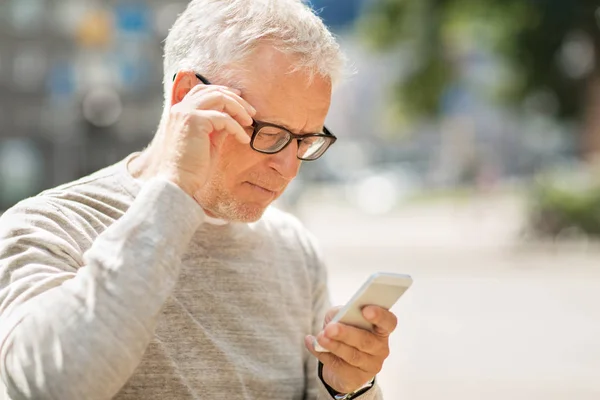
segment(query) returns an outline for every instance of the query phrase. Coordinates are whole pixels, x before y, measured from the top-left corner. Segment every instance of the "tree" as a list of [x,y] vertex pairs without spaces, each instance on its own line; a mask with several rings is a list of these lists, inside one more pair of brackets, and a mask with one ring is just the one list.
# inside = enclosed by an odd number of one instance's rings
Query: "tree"
[[386,50],[400,46],[408,51],[412,60],[409,70],[394,89],[398,111],[414,116],[432,116],[440,112],[440,103],[446,91],[458,77],[457,61],[473,43],[479,52],[488,52],[500,58],[511,74],[493,94],[506,101],[519,102],[537,94],[544,94],[551,105],[550,110],[557,118],[580,121],[582,156],[591,157],[600,152],[600,2],[596,0],[374,0],[358,25],[375,49]]

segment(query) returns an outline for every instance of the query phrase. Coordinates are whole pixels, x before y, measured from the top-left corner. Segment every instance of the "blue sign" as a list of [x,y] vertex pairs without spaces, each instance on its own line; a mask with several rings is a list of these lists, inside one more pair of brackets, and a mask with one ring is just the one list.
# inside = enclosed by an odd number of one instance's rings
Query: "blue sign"
[[334,29],[349,26],[356,20],[360,13],[364,0],[310,0],[313,9],[317,11],[319,15],[330,28]]
[[131,3],[120,4],[115,7],[116,26],[118,30],[122,32],[143,34],[147,34],[151,29],[151,23],[150,19],[151,15],[151,11],[146,4],[139,2],[133,2]]

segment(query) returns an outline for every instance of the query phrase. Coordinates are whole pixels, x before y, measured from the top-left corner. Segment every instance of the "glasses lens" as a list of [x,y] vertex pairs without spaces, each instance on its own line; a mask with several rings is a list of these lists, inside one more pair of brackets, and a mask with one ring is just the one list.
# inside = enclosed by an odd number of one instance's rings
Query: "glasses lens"
[[253,146],[258,150],[271,153],[277,152],[280,150],[289,142],[290,136],[288,132],[284,130],[275,127],[267,126],[260,129],[254,139]]
[[298,153],[298,157],[304,160],[314,160],[318,158],[326,151],[330,144],[329,138],[325,137],[306,137],[301,140],[299,146]]

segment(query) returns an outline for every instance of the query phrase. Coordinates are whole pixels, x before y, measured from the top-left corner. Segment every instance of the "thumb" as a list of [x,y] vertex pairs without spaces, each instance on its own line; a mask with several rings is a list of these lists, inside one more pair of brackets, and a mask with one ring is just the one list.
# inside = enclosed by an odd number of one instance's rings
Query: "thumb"
[[228,134],[226,131],[214,131],[209,134],[211,144],[213,148],[218,149],[222,146],[225,139]]
[[342,306],[336,306],[327,311],[324,321],[323,328],[327,325],[342,308]]

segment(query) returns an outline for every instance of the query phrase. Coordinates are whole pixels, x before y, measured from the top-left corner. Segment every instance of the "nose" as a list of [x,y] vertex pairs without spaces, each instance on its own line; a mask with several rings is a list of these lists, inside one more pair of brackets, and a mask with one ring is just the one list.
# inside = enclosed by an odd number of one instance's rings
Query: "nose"
[[298,143],[295,139],[283,150],[275,154],[269,155],[269,167],[275,170],[283,177],[288,180],[295,178],[298,173],[302,161],[297,158],[298,147]]

